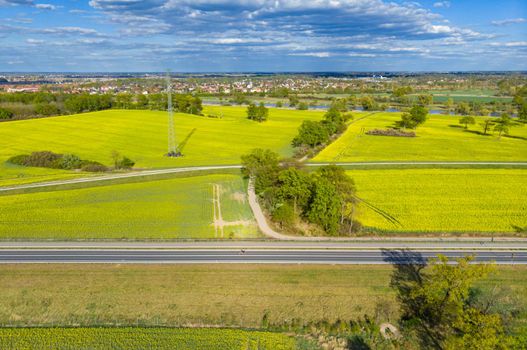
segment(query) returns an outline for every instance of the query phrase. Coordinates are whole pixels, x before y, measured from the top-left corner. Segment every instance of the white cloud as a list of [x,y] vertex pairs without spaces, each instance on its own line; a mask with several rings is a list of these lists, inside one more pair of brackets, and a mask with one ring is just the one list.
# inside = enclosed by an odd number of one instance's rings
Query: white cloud
[[438,8],[449,8],[451,4],[450,1],[438,1],[433,4],[433,7]]
[[504,26],[512,24],[522,23],[526,23],[527,21],[527,19],[525,18],[514,18],[510,19],[500,20],[492,21],[491,23],[496,26]]
[[489,44],[490,46],[499,47],[527,47],[527,41],[516,41],[514,42],[494,42]]
[[31,45],[36,45],[44,43],[44,40],[43,40],[28,38],[27,40],[26,38],[26,43],[30,44]]
[[38,9],[49,10],[53,10],[57,9],[57,6],[50,4],[46,4],[43,3],[39,4],[35,4],[34,6]]
[[331,56],[332,55],[328,52],[304,52],[302,53],[290,53],[289,56],[306,56],[311,57],[326,58]]

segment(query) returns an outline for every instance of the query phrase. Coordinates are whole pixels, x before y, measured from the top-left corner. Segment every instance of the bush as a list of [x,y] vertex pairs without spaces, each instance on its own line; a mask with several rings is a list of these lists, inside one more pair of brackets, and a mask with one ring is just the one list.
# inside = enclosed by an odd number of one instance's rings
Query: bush
[[98,162],[92,161],[85,161],[81,167],[82,172],[83,171],[90,172],[103,172],[108,171],[108,168],[102,164]]
[[123,157],[118,163],[117,169],[128,169],[132,168],[135,164],[135,162],[128,158],[127,157]]
[[416,136],[415,132],[406,132],[401,130],[393,129],[388,129],[384,130],[380,129],[374,129],[366,132],[366,134],[370,135],[381,136],[385,136],[406,137],[414,137]]
[[26,166],[27,158],[28,160],[29,155],[19,155],[11,157],[6,161],[9,163],[19,165]]
[[82,165],[82,160],[77,156],[73,154],[67,154],[62,157],[61,164],[61,168],[70,170],[73,169],[79,169]]
[[0,108],[0,119],[11,119],[13,117],[13,113],[10,111],[6,109],[2,108]]
[[61,168],[61,160],[63,156],[62,154],[57,154],[50,151],[39,151],[37,152],[33,152],[27,157],[25,166],[41,167],[54,168]]

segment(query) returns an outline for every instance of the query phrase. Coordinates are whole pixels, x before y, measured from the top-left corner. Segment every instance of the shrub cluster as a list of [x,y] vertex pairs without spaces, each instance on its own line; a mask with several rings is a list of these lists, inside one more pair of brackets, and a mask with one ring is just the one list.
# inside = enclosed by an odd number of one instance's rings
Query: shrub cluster
[[243,167],[242,171],[244,175],[253,179],[256,193],[260,196],[261,202],[271,215],[272,220],[283,228],[294,230],[301,221],[306,222],[330,235],[337,235],[341,233],[352,233],[360,226],[353,218],[356,202],[354,181],[348,177],[343,169],[336,166],[329,166],[321,167],[314,172],[310,173],[301,168],[299,163],[295,162],[279,161],[279,155],[269,150],[255,149],[249,154],[242,157]]
[[300,125],[298,135],[293,139],[292,144],[294,147],[308,149],[306,150],[313,149],[318,146],[323,145],[329,142],[331,138],[345,131],[347,127],[346,122],[352,118],[352,115],[348,113],[342,114],[337,108],[333,106],[326,113],[323,120],[319,122],[313,121],[305,121]]
[[108,168],[102,164],[94,161],[80,159],[79,157],[73,154],[59,154],[48,151],[40,151],[34,152],[28,155],[19,155],[12,157],[7,160],[9,163],[23,166],[40,167],[58,169],[64,169],[68,170],[79,169],[89,172],[103,172],[108,170]]
[[396,129],[390,128],[392,129],[375,129],[367,131],[366,134],[370,135],[381,136],[385,136],[404,137],[414,137],[416,136],[415,132],[408,132]]

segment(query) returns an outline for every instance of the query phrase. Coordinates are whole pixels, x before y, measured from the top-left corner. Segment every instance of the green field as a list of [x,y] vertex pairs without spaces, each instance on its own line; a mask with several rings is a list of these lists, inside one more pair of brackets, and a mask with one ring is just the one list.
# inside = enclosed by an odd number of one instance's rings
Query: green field
[[227,329],[179,329],[157,328],[36,328],[0,329],[0,348],[7,350],[53,349],[72,350],[139,349],[178,349],[182,350],[207,349],[214,350],[219,349],[260,350],[291,350],[296,348],[295,340],[285,335],[276,333]]
[[[192,177],[169,179],[148,182],[130,183],[48,192],[6,195],[0,196],[0,238],[57,239],[127,238],[140,239],[211,238],[241,238],[254,237],[258,235],[246,197],[245,183],[239,175],[209,175]],[[216,207],[216,220],[214,220],[215,203],[212,198],[219,199],[220,210]]]
[[[400,113],[380,113],[371,113],[368,117],[357,121],[350,126],[343,136],[323,150],[315,157],[314,161],[429,161],[527,161],[527,127],[511,127],[511,134],[517,138],[508,137],[484,136],[474,132],[482,130],[479,125],[470,126],[467,132],[458,123],[459,117],[451,116],[429,115],[429,119],[416,130],[417,137],[394,137],[366,135],[366,131],[378,128],[382,129],[393,127],[395,121],[400,120]],[[483,117],[477,117],[477,122],[481,121]]]
[[[216,325],[255,328],[261,327],[262,317],[267,313],[270,323],[280,323],[296,317],[306,322],[324,319],[331,321],[356,319],[366,314],[373,315],[378,301],[386,302],[383,307],[387,314],[392,314],[391,321],[395,321],[398,315],[394,292],[389,286],[392,267],[385,265],[290,265],[218,264],[196,265],[60,264],[6,264],[0,270],[0,326],[74,326],[117,325],[170,326],[175,327]],[[498,266],[499,274],[493,275],[482,283],[482,287],[507,286],[520,296],[527,294],[527,268],[520,266]]]
[[388,213],[400,221],[400,225],[394,225],[372,210],[363,206],[359,207],[358,219],[363,225],[373,228],[377,231],[392,232],[413,232],[424,233],[461,232],[465,233],[492,232],[515,232],[517,227],[527,227],[527,206],[525,200],[527,196],[527,171],[520,169],[392,169],[382,170],[370,169],[348,171],[348,175],[355,179],[358,196]]
[[269,120],[263,123],[259,123],[246,119],[246,107],[217,107],[209,106],[204,108],[204,114],[212,114],[223,117],[222,119],[176,113],[176,138],[182,145],[184,157],[176,159],[165,157],[167,150],[167,112],[140,110],[109,110],[75,115],[0,123],[0,185],[18,182],[38,181],[48,174],[55,174],[59,177],[70,176],[68,173],[52,170],[8,166],[5,162],[11,156],[42,150],[47,150],[59,153],[74,153],[84,159],[95,160],[111,166],[111,152],[115,150],[137,162],[135,168],[152,168],[228,164],[239,164],[241,155],[257,147],[272,149],[284,156],[290,156],[292,152],[291,141],[296,134],[298,126],[306,119],[317,120],[322,118],[323,112],[270,109]]

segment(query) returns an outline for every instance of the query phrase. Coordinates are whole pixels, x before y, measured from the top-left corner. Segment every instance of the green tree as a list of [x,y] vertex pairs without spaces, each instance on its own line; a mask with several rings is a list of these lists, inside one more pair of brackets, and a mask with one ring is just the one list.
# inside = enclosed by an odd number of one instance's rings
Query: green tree
[[330,235],[337,235],[339,230],[341,202],[335,186],[326,178],[319,176],[314,179],[312,198],[307,215],[310,222],[318,224]]
[[360,101],[362,106],[364,110],[371,110],[375,109],[375,101],[372,96],[365,96],[360,99]]
[[433,103],[433,95],[429,94],[420,94],[422,95],[418,95],[417,100],[419,105],[422,106],[427,106]]
[[35,113],[42,116],[51,116],[60,114],[60,109],[56,106],[58,105],[47,103],[40,103],[35,105]]
[[[470,295],[475,283],[484,278],[490,273],[494,271],[494,266],[486,264],[471,264],[474,258],[470,256],[456,259],[456,264],[451,264],[447,257],[439,255],[437,259],[432,260],[429,267],[425,270],[425,264],[421,262],[404,266],[398,265],[392,276],[391,286],[397,290],[397,297],[401,307],[401,322],[404,332],[410,336],[415,335],[423,348],[440,349],[489,349],[502,349],[507,340],[500,318],[493,314],[477,308],[470,304]],[[409,252],[403,252],[407,259],[415,259]]]
[[468,103],[464,102],[459,102],[461,103],[458,103],[455,110],[456,112],[457,113],[461,115],[469,115],[471,111],[470,105]]
[[329,136],[327,128],[323,126],[320,122],[306,120],[301,124],[299,128],[298,135],[293,139],[292,144],[296,147],[300,146],[305,145],[312,147],[325,143],[329,140]]
[[280,172],[278,180],[279,180],[278,189],[278,196],[283,199],[293,203],[294,214],[299,215],[299,207],[303,209],[307,207],[311,194],[312,181],[309,175],[305,172],[292,167]]
[[523,122],[527,122],[527,102],[524,102],[518,109],[518,119]]
[[307,103],[302,101],[303,102],[301,102],[297,105],[297,109],[300,110],[308,110],[309,107]]
[[277,182],[278,174],[280,170],[279,159],[279,155],[273,151],[261,149],[258,148],[251,151],[251,153],[247,155],[243,155],[241,158],[242,162],[242,173],[245,177],[249,177],[254,179],[255,190],[257,194],[261,194],[271,187]]
[[495,124],[494,123],[493,119],[489,118],[488,118],[481,122],[480,124],[483,129],[483,134],[486,135],[487,135],[489,130],[490,130],[491,126]]
[[290,107],[294,107],[300,102],[299,98],[295,95],[289,95],[289,105]]
[[272,211],[272,217],[273,221],[278,222],[281,227],[285,227],[290,226],[295,222],[296,215],[293,206],[286,202],[287,203],[280,203],[280,205]]
[[476,122],[474,117],[470,116],[465,116],[461,118],[460,117],[459,122],[460,124],[464,125],[464,128],[467,129],[469,124],[472,125]]
[[6,109],[0,107],[0,119],[11,119],[13,117],[13,113],[10,111]]
[[500,118],[496,120],[496,124],[494,127],[494,131],[497,131],[499,134],[498,138],[501,138],[502,134],[508,134],[511,126],[513,125],[513,123],[510,117],[507,113],[502,113],[501,117]]
[[351,233],[354,222],[353,214],[354,216],[356,201],[356,191],[355,184],[352,178],[348,176],[343,168],[335,165],[327,165],[329,166],[324,166],[317,169],[317,175],[330,181],[334,185],[341,204],[339,215],[339,226],[342,227],[347,224],[348,228],[348,233]]
[[412,107],[408,113],[403,113],[401,116],[401,120],[396,123],[396,125],[403,128],[407,128],[414,129],[425,122],[427,117],[428,111],[425,107],[419,106],[417,105]]
[[254,120],[260,122],[262,122],[268,119],[268,112],[269,114],[268,107],[267,109],[263,103],[262,104],[261,102],[259,106],[257,106],[251,103],[248,107],[247,110],[247,115],[248,119]]

